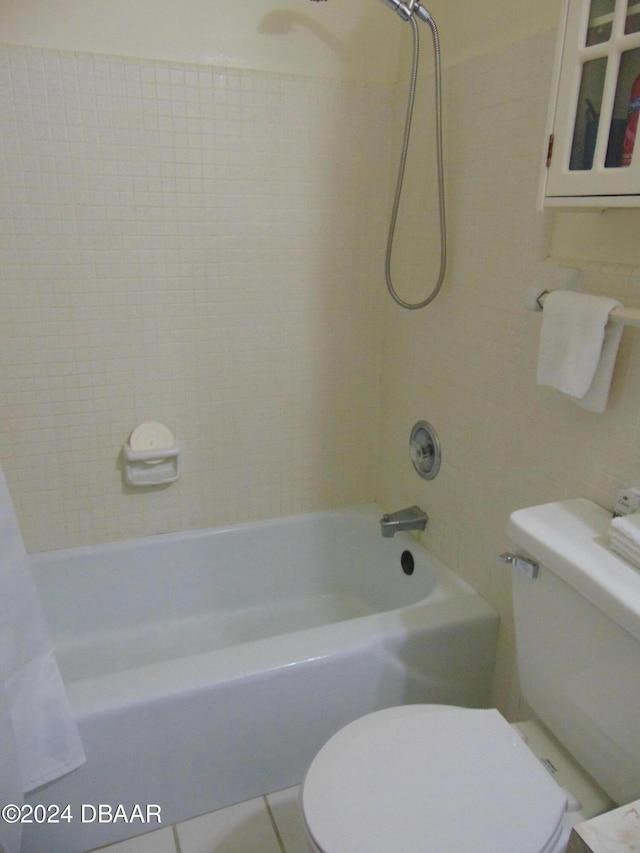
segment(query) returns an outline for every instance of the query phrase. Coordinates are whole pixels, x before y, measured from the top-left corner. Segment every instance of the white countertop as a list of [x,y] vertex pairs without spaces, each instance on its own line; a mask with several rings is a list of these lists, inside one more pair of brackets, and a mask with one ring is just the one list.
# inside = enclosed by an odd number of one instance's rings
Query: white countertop
[[640,853],[640,800],[634,802],[594,818],[578,825],[573,829],[566,853]]

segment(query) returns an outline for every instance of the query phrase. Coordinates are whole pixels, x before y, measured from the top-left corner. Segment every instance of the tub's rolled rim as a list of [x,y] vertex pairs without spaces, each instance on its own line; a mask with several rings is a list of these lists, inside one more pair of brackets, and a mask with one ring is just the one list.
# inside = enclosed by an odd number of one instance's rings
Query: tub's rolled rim
[[[289,521],[299,523],[314,517],[346,516],[352,514],[377,520],[383,514],[383,510],[375,503],[356,503],[334,508],[322,509],[247,521],[230,523],[222,523],[211,526],[184,530],[164,531],[158,533],[96,543],[31,552],[28,556],[32,566],[42,565],[51,560],[57,560],[66,556],[80,556],[84,553],[91,554],[126,550],[134,546],[141,546],[153,544],[160,544],[164,541],[183,541],[205,536],[236,532],[242,529],[259,529],[272,528]],[[402,538],[424,547],[410,534],[401,533]]]

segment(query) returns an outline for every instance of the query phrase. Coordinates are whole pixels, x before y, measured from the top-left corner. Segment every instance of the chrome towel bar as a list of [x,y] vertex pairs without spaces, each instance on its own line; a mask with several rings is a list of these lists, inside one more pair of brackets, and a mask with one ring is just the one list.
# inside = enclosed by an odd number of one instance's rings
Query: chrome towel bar
[[[629,308],[620,306],[613,309],[609,315],[609,319],[612,323],[628,325],[636,327],[640,327],[640,309]],[[550,291],[543,290],[541,291],[535,288],[530,288],[527,292],[525,299],[525,304],[528,310],[535,311],[543,311],[544,302]]]

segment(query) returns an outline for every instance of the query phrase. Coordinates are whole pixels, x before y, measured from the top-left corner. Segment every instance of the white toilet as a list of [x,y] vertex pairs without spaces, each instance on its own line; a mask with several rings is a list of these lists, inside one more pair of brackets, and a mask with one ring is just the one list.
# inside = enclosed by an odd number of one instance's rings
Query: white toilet
[[517,567],[513,569],[513,593],[520,685],[527,701],[552,734],[535,720],[513,727],[494,709],[472,709],[438,705],[407,705],[371,713],[346,726],[329,740],[311,763],[300,793],[309,850],[325,853],[563,853],[572,825],[607,809],[640,798],[640,573],[605,547],[610,514],[589,501],[579,499],[520,510],[512,515],[507,532],[528,559],[540,564],[533,579]]

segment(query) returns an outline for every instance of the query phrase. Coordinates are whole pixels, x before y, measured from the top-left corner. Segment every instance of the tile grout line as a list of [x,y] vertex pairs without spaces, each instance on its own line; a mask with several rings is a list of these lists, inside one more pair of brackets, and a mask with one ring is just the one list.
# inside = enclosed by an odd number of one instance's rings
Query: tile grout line
[[286,853],[285,847],[274,816],[269,803],[267,796],[263,796],[263,798],[267,812],[279,846],[281,853]]

